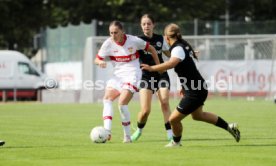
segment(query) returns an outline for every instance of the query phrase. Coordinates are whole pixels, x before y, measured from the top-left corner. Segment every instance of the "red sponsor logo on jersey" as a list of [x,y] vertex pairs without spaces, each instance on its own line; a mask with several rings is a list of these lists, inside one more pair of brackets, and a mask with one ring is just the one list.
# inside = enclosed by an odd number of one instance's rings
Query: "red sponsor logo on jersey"
[[124,56],[110,56],[110,59],[117,62],[130,62],[131,61],[139,58],[139,53],[137,52],[134,54],[132,54]]

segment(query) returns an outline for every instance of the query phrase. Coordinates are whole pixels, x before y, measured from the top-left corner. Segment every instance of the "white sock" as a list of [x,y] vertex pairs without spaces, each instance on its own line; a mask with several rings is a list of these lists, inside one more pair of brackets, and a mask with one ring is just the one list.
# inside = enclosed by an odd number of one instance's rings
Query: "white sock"
[[110,131],[111,133],[112,122],[113,114],[112,101],[108,100],[103,100],[103,104],[104,106],[103,110],[103,114],[104,128]]
[[172,130],[173,129],[166,130],[167,132],[167,136],[168,138],[172,138],[173,135]]
[[142,133],[143,129],[144,128],[137,128],[140,133]]
[[130,112],[128,110],[128,105],[119,105],[119,109],[121,117],[121,119],[124,131],[124,136],[128,136],[132,135],[130,133]]

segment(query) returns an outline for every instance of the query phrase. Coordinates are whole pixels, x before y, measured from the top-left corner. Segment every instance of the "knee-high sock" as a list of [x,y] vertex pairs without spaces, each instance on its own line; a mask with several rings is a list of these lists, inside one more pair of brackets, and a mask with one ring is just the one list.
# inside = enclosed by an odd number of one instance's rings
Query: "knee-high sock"
[[108,100],[103,100],[103,104],[104,106],[103,110],[103,114],[104,128],[110,131],[111,131],[112,123],[113,114],[112,101]]
[[130,112],[128,110],[128,105],[119,105],[119,109],[121,117],[121,119],[124,131],[124,136],[129,136],[131,135],[130,130]]
[[168,138],[172,138],[172,134],[173,136],[171,126],[169,122],[166,122],[165,124],[165,128],[167,132],[167,136]]

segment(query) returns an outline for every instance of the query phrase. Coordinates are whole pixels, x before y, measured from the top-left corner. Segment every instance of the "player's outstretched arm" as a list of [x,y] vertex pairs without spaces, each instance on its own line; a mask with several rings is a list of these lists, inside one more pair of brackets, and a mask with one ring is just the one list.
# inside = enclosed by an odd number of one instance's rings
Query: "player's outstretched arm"
[[141,64],[141,66],[143,70],[154,71],[163,71],[173,68],[181,61],[180,59],[175,57],[171,57],[170,60],[165,62],[161,64],[150,66],[145,64]]

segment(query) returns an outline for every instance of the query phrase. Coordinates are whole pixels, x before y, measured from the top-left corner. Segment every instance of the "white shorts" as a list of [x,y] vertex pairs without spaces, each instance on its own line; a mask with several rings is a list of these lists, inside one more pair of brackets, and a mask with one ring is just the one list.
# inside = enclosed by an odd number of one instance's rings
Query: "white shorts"
[[133,76],[123,77],[118,77],[114,76],[110,79],[107,82],[106,88],[112,88],[118,90],[120,92],[124,89],[130,90],[133,94],[134,93],[139,91],[138,86],[141,79],[141,75],[137,76]]

